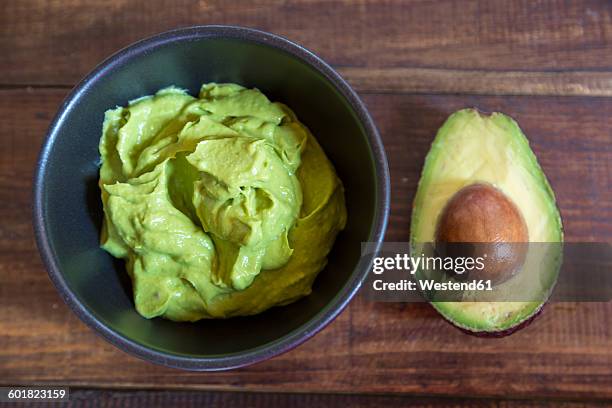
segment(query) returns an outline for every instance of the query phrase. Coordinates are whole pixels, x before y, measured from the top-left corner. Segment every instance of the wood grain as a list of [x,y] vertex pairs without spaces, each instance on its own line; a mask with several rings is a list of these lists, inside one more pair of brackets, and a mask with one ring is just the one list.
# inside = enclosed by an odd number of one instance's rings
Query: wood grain
[[[65,307],[48,279],[35,248],[30,221],[31,178],[35,160],[45,129],[67,90],[58,89],[0,89],[0,311],[0,384],[55,383],[95,387],[120,387],[281,392],[412,393],[442,396],[536,397],[612,399],[612,303],[555,303],[548,305],[542,316],[527,328],[505,339],[483,339],[465,335],[444,322],[427,304],[372,304],[359,295],[334,323],[296,350],[260,364],[231,372],[209,374],[186,372],[154,366],[125,354],[106,343],[85,326]],[[387,241],[400,241],[408,239],[410,207],[425,154],[438,127],[449,113],[461,107],[476,106],[483,110],[500,110],[514,116],[524,128],[556,192],[569,240],[609,241],[612,236],[612,201],[610,183],[612,156],[612,98],[450,96],[367,93],[362,95],[381,131],[388,154],[392,178],[393,201]]]
[[[130,391],[108,390],[77,389],[70,391],[70,408],[88,407],[110,408],[145,407],[149,408],[184,407],[204,407],[227,408],[233,407],[252,408],[282,408],[286,407],[299,408],[341,408],[350,407],[373,408],[377,407],[418,408],[462,407],[485,408],[576,408],[606,406],[604,402],[552,401],[539,401],[462,398],[446,398],[423,396],[410,397],[404,396],[321,394],[229,392],[159,391]],[[39,404],[15,404],[14,407],[45,407],[54,406]],[[57,403],[58,408],[65,405]]]
[[266,0],[214,1],[82,0],[45,1],[39,0],[7,1],[0,16],[0,85],[72,85],[107,56],[141,38],[181,26],[200,24],[235,24],[263,29],[285,36],[316,52],[333,65],[344,68],[357,87],[366,90],[400,89],[405,91],[495,94],[503,93],[581,95],[610,95],[612,63],[612,3],[606,0],[563,1],[447,0],[326,0],[282,1]]
[[437,94],[468,94],[513,95],[570,96],[612,96],[612,72],[577,71],[561,72],[495,71],[410,68],[379,68],[341,67],[337,70],[357,91],[370,92]]

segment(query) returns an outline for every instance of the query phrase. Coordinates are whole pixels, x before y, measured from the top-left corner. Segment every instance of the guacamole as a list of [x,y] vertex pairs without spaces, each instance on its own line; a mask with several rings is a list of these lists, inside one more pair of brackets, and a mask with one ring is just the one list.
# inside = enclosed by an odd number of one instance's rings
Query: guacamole
[[326,264],[326,258],[338,233],[346,224],[346,211],[342,184],[318,142],[287,106],[271,102],[258,89],[246,89],[238,84],[204,84],[197,99],[179,88],[170,87],[106,112],[99,148],[101,156],[100,181],[104,213],[101,246],[116,258],[123,258],[132,281],[136,310],[146,318],[161,316],[177,322],[255,314],[277,305],[284,305],[309,294],[316,275]]

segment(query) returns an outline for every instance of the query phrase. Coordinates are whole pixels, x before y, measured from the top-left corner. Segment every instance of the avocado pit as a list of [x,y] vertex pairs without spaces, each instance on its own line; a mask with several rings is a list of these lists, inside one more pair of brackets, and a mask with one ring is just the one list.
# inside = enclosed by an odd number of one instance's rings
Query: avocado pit
[[436,250],[452,257],[462,256],[481,257],[485,260],[483,270],[473,269],[469,274],[469,278],[490,280],[494,284],[505,282],[515,274],[524,263],[526,255],[526,245],[522,244],[528,242],[528,230],[520,211],[508,196],[490,184],[476,183],[464,187],[452,196],[442,212],[437,225],[435,237]]

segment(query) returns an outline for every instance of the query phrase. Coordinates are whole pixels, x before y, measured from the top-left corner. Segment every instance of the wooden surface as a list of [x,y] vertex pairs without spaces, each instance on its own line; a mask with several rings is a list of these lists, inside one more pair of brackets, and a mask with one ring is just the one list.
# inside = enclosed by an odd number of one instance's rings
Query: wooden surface
[[[372,408],[378,407],[415,408],[468,407],[479,408],[577,408],[584,407],[586,403],[578,401],[510,400],[501,401],[497,399],[481,398],[452,398],[424,396],[413,396],[396,395],[392,396],[351,394],[312,394],[233,392],[205,391],[207,392],[148,390],[150,391],[74,389],[70,391],[70,406],[74,408],[89,408],[93,406],[100,408],[120,408],[137,407],[156,408],[179,407],[201,407],[228,408],[232,407],[249,408],[313,408],[351,407]],[[59,403],[52,405],[41,404],[15,404],[14,407],[26,406],[33,407],[66,406]],[[606,406],[605,403],[589,403],[590,406]]]
[[[34,163],[47,126],[70,87],[106,56],[135,40],[162,30],[192,24],[220,23],[250,25],[286,36],[313,50],[339,69],[361,94],[381,131],[391,170],[393,199],[387,241],[408,240],[411,204],[422,163],[435,132],[449,113],[472,105],[486,111],[502,111],[516,118],[526,133],[557,195],[568,241],[612,241],[612,3],[605,1],[311,1],[185,2],[163,1],[8,1],[0,15],[0,260],[0,385],[56,383],[87,387],[209,390],[242,406],[340,406],[359,403],[368,406],[410,404],[358,396],[323,399],[263,394],[259,403],[245,401],[249,394],[224,394],[216,391],[348,393],[354,394],[393,393],[399,396],[430,395],[433,399],[412,400],[416,406],[442,406],[456,397],[472,406],[522,406],[521,401],[503,402],[502,398],[555,398],[557,402],[532,406],[583,406],[583,402],[606,404],[612,400],[612,303],[550,303],[541,317],[524,330],[504,339],[482,339],[465,335],[444,322],[427,304],[372,304],[359,295],[334,323],[299,348],[261,364],[230,372],[209,374],[185,372],[151,365],[123,353],[99,338],[72,314],[53,289],[36,251],[30,220],[31,179]],[[160,405],[169,394],[160,392],[148,405]],[[488,397],[492,400],[474,400],[470,397]]]

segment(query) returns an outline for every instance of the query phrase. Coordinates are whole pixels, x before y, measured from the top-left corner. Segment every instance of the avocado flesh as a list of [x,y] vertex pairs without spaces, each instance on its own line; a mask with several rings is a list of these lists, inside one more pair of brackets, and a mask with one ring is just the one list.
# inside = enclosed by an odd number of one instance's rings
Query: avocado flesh
[[[528,228],[529,242],[563,242],[563,236],[561,220],[553,192],[525,136],[512,118],[500,113],[485,116],[473,109],[463,109],[451,115],[440,129],[426,158],[413,207],[411,226],[411,251],[418,254],[422,243],[434,242],[437,222],[446,204],[456,192],[469,185],[476,183],[489,183],[503,192],[519,209]],[[433,306],[448,320],[455,325],[471,332],[485,332],[494,333],[512,330],[538,313],[553,287],[561,264],[561,245],[553,245],[554,253],[547,255],[538,280],[523,274],[496,287],[492,296],[519,290],[535,292],[532,298],[538,301],[524,301],[432,302]],[[529,257],[524,267],[529,267]],[[539,261],[534,257],[533,262]],[[511,299],[503,296],[499,298]]]

